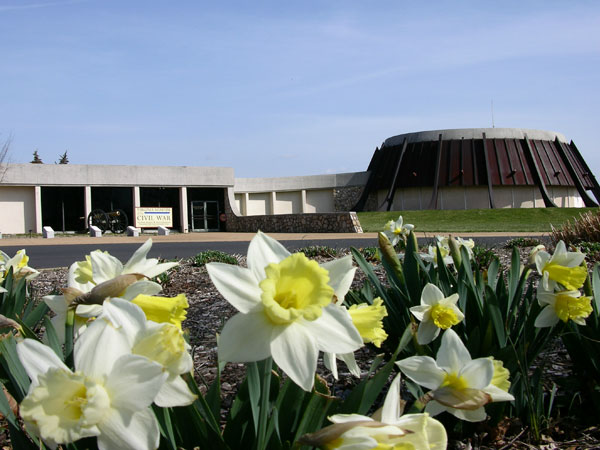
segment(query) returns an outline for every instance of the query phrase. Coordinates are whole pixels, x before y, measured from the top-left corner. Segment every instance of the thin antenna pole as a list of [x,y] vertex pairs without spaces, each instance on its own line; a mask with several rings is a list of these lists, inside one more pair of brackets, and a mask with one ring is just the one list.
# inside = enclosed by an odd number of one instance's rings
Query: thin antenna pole
[[494,114],[493,99],[491,101],[491,110],[492,124],[492,128],[495,128],[494,118]]

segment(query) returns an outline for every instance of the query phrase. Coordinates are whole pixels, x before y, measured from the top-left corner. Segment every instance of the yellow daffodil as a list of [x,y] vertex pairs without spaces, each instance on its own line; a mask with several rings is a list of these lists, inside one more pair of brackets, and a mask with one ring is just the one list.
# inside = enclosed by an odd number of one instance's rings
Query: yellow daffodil
[[439,334],[440,330],[445,330],[461,322],[464,318],[463,314],[456,305],[459,298],[458,294],[454,294],[449,297],[445,297],[441,290],[435,285],[428,283],[423,289],[421,297],[421,305],[409,308],[411,312],[420,322],[417,333],[417,340],[419,344],[424,345],[428,344],[434,340]]
[[543,308],[535,322],[535,327],[550,327],[556,325],[560,320],[566,323],[570,320],[579,325],[586,325],[585,319],[592,313],[591,297],[586,296],[582,296],[578,290],[562,291],[554,292],[554,290],[545,290],[541,282],[538,288],[538,302]]
[[75,343],[74,354],[75,372],[71,371],[50,348],[32,339],[26,339],[17,345],[19,359],[32,381],[27,395],[20,405],[20,413],[28,430],[39,437],[50,447],[74,442],[82,438],[96,436],[99,449],[154,449],[158,447],[160,435],[157,420],[149,407],[165,382],[167,375],[160,365],[144,357],[130,354],[129,347],[124,337],[114,333],[110,342],[98,340],[99,334],[85,332]]
[[39,275],[38,271],[28,266],[29,258],[26,254],[26,250],[22,249],[17,251],[15,255],[11,258],[4,252],[0,251],[0,283],[2,283],[7,275],[9,271],[12,267],[14,279],[19,279],[24,277],[28,280],[32,280]]
[[493,383],[494,377],[494,364],[491,358],[484,358],[472,359],[468,351],[458,336],[451,328],[444,332],[436,360],[427,356],[415,356],[404,359],[396,363],[404,374],[416,383],[431,390],[427,395],[431,400],[427,403],[425,411],[434,416],[442,412],[446,411],[463,420],[474,422],[485,420],[486,416],[484,405],[491,402],[515,400],[513,396]]
[[105,300],[102,314],[90,324],[82,335],[96,335],[97,339],[88,339],[90,346],[86,347],[84,351],[93,352],[100,351],[92,345],[117,342],[124,337],[127,344],[125,352],[145,357],[154,362],[159,364],[168,377],[153,400],[159,406],[164,407],[187,406],[197,398],[189,389],[185,381],[181,378],[182,374],[189,373],[193,367],[193,362],[189,352],[190,347],[185,340],[182,332],[176,325],[167,322],[159,323],[147,320],[144,312],[140,307],[129,301],[118,298],[113,298]]
[[491,385],[495,386],[505,392],[509,391],[511,384],[510,379],[509,381],[510,374],[509,370],[505,368],[502,361],[494,359],[493,357],[489,357],[492,361],[494,370],[491,382]]
[[553,290],[555,283],[560,283],[567,290],[572,291],[581,288],[587,277],[587,271],[585,267],[581,265],[585,258],[585,254],[578,252],[571,252],[567,251],[564,242],[560,241],[556,246],[554,254],[552,255],[542,249],[538,249],[533,256],[537,270],[542,276],[542,286],[547,291]]
[[381,449],[442,450],[447,448],[447,434],[442,424],[427,413],[402,415],[402,410],[400,398],[400,376],[396,376],[388,392],[382,408],[371,417],[355,414],[340,414],[328,417],[333,424],[315,433],[302,436],[298,443],[329,449],[352,450]]
[[321,265],[308,259],[302,254],[291,254],[277,241],[260,232],[250,242],[247,260],[248,268],[219,263],[209,263],[206,267],[212,281],[218,290],[239,312],[226,323],[220,335],[218,350],[220,360],[230,362],[249,362],[262,360],[271,356],[275,362],[294,382],[307,391],[312,390],[319,351],[342,354],[352,352],[362,346],[362,340],[346,309],[334,304],[334,298],[343,298],[351,283],[353,274],[351,256]]
[[386,223],[384,227],[384,232],[394,247],[402,238],[404,240],[414,228],[414,225],[410,224],[403,224],[403,219],[401,215],[396,221],[391,220]]
[[189,304],[185,294],[180,294],[175,297],[166,297],[154,296],[139,294],[131,302],[141,307],[145,314],[147,319],[159,323],[171,323],[175,325],[181,330],[182,326],[181,323],[186,319],[187,311]]
[[372,306],[366,303],[351,305],[348,310],[352,319],[352,322],[359,332],[361,337],[365,343],[373,343],[378,349],[388,336],[383,327],[382,319],[388,315],[386,308],[383,304],[383,300],[378,297],[373,300]]
[[[382,343],[388,336],[383,327],[382,319],[388,314],[381,298],[377,297],[373,301],[372,305],[365,303],[350,306],[348,309],[353,324],[359,333],[364,343],[373,343],[376,347],[380,347]],[[325,365],[332,373],[335,379],[338,380],[337,359],[344,361],[352,375],[360,378],[361,372],[353,353],[339,354],[333,354],[326,351],[323,356],[323,360]],[[346,307],[340,305],[341,309]]]
[[[111,281],[123,275],[134,274],[140,276],[140,280],[127,285],[121,293],[111,295],[131,300],[141,294],[151,296],[159,293],[162,289],[161,285],[148,279],[153,278],[178,264],[174,262],[160,264],[156,258],[147,259],[146,257],[151,248],[152,242],[149,238],[141,247],[137,249],[125,265],[107,252],[96,250],[87,255],[85,261],[75,262],[70,266],[68,276],[68,293],[60,295],[49,295],[42,298],[55,315],[52,320],[60,340],[64,343],[64,329],[67,312],[76,293],[78,295],[89,293],[97,286]],[[102,306],[100,301],[98,304],[81,304],[76,307],[75,327],[77,332],[91,318],[98,316],[102,311]]]

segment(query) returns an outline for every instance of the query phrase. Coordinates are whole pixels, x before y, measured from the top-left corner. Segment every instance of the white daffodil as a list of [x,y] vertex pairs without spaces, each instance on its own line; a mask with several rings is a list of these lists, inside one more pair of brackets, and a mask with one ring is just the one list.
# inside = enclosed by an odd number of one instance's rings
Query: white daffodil
[[434,268],[438,266],[438,258],[437,249],[439,246],[440,253],[442,256],[444,265],[448,265],[453,264],[453,260],[451,255],[448,241],[448,237],[440,236],[436,236],[436,246],[428,245],[428,253],[421,253],[420,255],[422,259],[428,262],[432,262],[434,264]]
[[[383,327],[382,318],[388,315],[382,299],[378,297],[373,300],[373,304],[370,305],[366,303],[351,305],[348,309],[353,324],[359,333],[364,343],[371,343],[379,348],[388,336]],[[334,354],[325,352],[323,358],[324,364],[332,373],[335,379],[338,380],[338,373],[337,369],[336,358],[345,362],[351,374],[359,378],[361,373],[355,359],[354,353],[340,354]],[[345,308],[345,306],[340,305],[340,307]],[[339,299],[337,304],[339,305]]]
[[226,323],[219,338],[218,352],[220,361],[235,362],[249,362],[262,360],[271,356],[275,362],[294,382],[307,391],[312,390],[319,351],[340,354],[351,353],[362,346],[362,340],[347,311],[333,303],[334,294],[345,294],[352,280],[353,273],[347,270],[349,257],[327,263],[321,266],[301,253],[291,254],[277,241],[260,232],[250,242],[247,260],[248,268],[219,263],[209,263],[206,267],[212,281],[218,290],[239,312]]
[[433,416],[446,411],[460,419],[472,422],[483,421],[486,417],[484,405],[491,402],[515,400],[513,396],[493,383],[495,370],[493,361],[489,358],[480,358],[473,360],[468,351],[458,336],[451,328],[443,333],[441,345],[436,360],[426,356],[415,356],[404,359],[396,363],[404,374],[416,383],[431,390],[426,396],[431,399],[426,406],[425,411]]
[[560,241],[556,246],[554,254],[552,255],[542,249],[537,250],[534,256],[535,264],[538,271],[542,276],[542,283],[545,290],[553,290],[555,282],[559,283],[569,291],[579,289],[583,284],[587,276],[587,269],[581,265],[585,258],[585,254],[578,252],[568,252],[563,241]]
[[[129,352],[135,355],[143,356],[159,364],[169,376],[154,399],[157,406],[166,407],[185,406],[191,404],[196,398],[180,375],[191,372],[194,363],[189,352],[190,347],[185,340],[182,332],[174,323],[158,323],[147,320],[144,312],[140,307],[129,301],[117,298],[105,300],[102,314],[88,326],[83,336],[94,335],[94,339],[90,338],[86,339],[92,346],[99,342],[109,343],[124,337],[127,343]],[[93,346],[86,351],[98,351]]]
[[[64,329],[67,312],[71,303],[77,296],[91,292],[95,287],[108,282],[120,276],[130,274],[143,275],[142,279],[129,284],[121,292],[112,294],[111,296],[132,300],[139,295],[153,296],[162,290],[160,284],[148,280],[175,266],[175,262],[159,264],[156,258],[146,259],[147,254],[151,248],[152,242],[149,238],[132,256],[124,266],[117,258],[97,249],[86,256],[86,261],[76,262],[70,266],[68,276],[68,287],[62,295],[49,295],[42,298],[55,315],[52,320],[60,340],[64,343]],[[79,330],[89,319],[98,316],[102,311],[101,301],[97,304],[82,304],[77,306],[75,312],[75,329]]]
[[414,228],[414,225],[410,224],[403,224],[403,217],[399,215],[399,218],[395,221],[391,220],[386,223],[384,227],[384,232],[394,247],[401,239],[405,239]]
[[160,365],[141,356],[131,355],[125,339],[115,334],[110,342],[98,342],[94,333],[83,333],[75,344],[74,352],[75,372],[71,371],[50,348],[32,339],[26,339],[17,345],[19,358],[32,381],[27,395],[20,405],[20,414],[30,432],[37,435],[50,447],[73,442],[85,437],[97,436],[97,445],[100,450],[119,449],[143,450],[158,448],[160,435],[157,420],[149,407],[164,383],[167,376]]
[[400,376],[398,375],[391,384],[382,408],[371,417],[355,414],[341,414],[328,417],[333,424],[317,432],[303,436],[299,442],[303,444],[317,446],[328,449],[352,450],[387,449],[441,450],[447,448],[447,434],[445,429],[439,421],[430,417],[428,413],[402,415],[402,409],[400,395]]
[[475,242],[471,239],[464,239],[459,237],[455,237],[456,242],[458,243],[459,247],[463,247],[466,249],[470,259],[473,259],[474,254],[473,253],[473,249],[475,245]]
[[555,290],[548,290],[544,289],[543,284],[539,283],[537,296],[538,302],[543,308],[536,319],[534,325],[537,327],[551,327],[557,324],[559,320],[566,323],[570,320],[579,325],[586,325],[585,319],[592,313],[591,297],[584,296],[577,290],[553,292]]
[[429,344],[438,336],[441,329],[445,330],[461,322],[464,318],[463,314],[456,305],[459,298],[459,294],[453,294],[449,297],[445,297],[441,290],[433,284],[429,283],[423,288],[421,299],[421,305],[409,308],[411,312],[420,322],[417,333],[417,340],[419,344],[424,345]]
[[24,277],[28,280],[32,280],[39,275],[38,271],[28,266],[29,258],[26,254],[26,250],[22,249],[16,252],[16,253],[12,258],[2,251],[0,251],[0,283],[2,283],[7,275],[10,268],[13,268],[13,275],[16,280]]

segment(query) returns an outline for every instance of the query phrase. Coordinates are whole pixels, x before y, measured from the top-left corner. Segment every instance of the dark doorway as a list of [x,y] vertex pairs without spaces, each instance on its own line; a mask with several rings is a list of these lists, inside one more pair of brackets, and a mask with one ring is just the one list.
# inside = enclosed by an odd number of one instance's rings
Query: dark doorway
[[91,208],[93,210],[99,209],[103,210],[107,213],[120,209],[126,213],[129,224],[133,224],[134,215],[133,206],[133,188],[129,187],[92,187],[91,190],[92,203]]
[[179,188],[148,187],[140,187],[140,207],[171,207],[173,212],[173,229],[181,229],[179,198]]
[[84,187],[45,187],[41,186],[41,193],[42,215],[42,225],[51,227],[56,231],[82,231],[86,229],[85,218],[85,192]]
[[189,206],[189,221],[190,231],[224,231],[224,223],[219,220],[219,215],[224,212],[224,208],[225,188],[187,188],[187,195]]

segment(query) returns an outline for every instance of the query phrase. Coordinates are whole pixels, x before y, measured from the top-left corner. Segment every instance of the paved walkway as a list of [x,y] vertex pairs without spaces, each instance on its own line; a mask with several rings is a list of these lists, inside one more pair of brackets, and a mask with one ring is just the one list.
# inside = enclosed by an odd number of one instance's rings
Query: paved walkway
[[[0,241],[0,246],[64,245],[99,244],[97,243],[109,244],[145,242],[150,237],[156,242],[243,242],[251,240],[255,233],[207,232],[209,233],[176,233],[165,236],[159,236],[155,234],[144,234],[137,237],[132,237],[124,235],[105,235],[100,238],[93,238],[86,235],[76,235],[60,236],[53,239],[44,239],[38,236],[30,238],[24,237],[13,238],[4,236]],[[267,233],[278,241],[290,241],[342,239],[377,239],[377,233]],[[476,237],[539,237],[548,235],[548,233],[534,232],[483,232],[461,233],[430,233],[416,232],[417,238],[431,238],[437,235],[453,235],[465,238]]]

